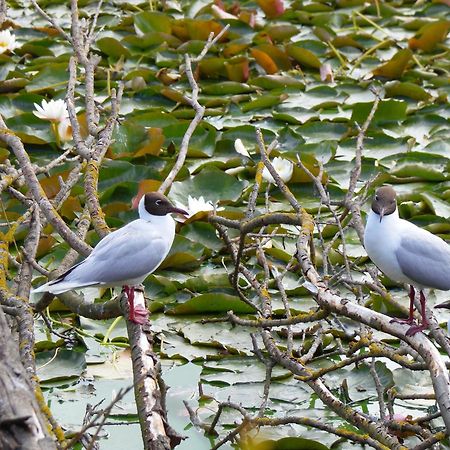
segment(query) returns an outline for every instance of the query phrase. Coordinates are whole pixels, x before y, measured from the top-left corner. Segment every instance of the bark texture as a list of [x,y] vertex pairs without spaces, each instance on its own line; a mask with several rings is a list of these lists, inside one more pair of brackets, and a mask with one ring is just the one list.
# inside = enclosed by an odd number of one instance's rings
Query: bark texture
[[[183,438],[168,425],[165,403],[165,387],[160,375],[160,368],[157,356],[153,351],[153,334],[150,328],[150,321],[141,326],[127,320],[127,327],[130,345],[133,368],[135,397],[142,435],[145,450],[169,450],[179,444]],[[145,307],[145,300],[143,291],[135,290],[135,306],[139,305]],[[125,317],[128,317],[128,303],[125,295],[122,295],[121,304]]]
[[32,385],[19,358],[19,349],[11,334],[4,312],[0,306],[0,450],[15,450],[19,449],[34,450],[52,450],[57,448],[54,440],[48,433],[47,421],[39,407]]

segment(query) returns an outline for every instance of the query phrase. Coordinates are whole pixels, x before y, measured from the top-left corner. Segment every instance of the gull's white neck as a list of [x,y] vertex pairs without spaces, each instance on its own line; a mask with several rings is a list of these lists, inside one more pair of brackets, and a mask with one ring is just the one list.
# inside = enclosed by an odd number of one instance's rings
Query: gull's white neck
[[402,220],[399,216],[398,209],[396,209],[392,214],[384,215],[380,223],[380,215],[371,210],[368,216],[367,225],[370,228],[374,227],[381,228],[388,228],[395,227],[397,223],[398,223]]

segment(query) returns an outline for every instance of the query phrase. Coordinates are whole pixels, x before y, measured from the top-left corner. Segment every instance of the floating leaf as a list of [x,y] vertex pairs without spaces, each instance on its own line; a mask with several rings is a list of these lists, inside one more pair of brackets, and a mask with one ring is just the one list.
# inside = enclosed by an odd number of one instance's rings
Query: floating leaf
[[[317,441],[312,440],[299,437],[287,437],[277,440],[267,440],[260,442],[256,443],[252,443],[251,447],[248,448],[248,450],[268,450],[327,450],[330,448]],[[247,447],[244,447],[244,450],[247,450]]]
[[224,58],[219,58],[211,57],[203,59],[199,64],[198,68],[202,77],[213,78],[217,78],[224,75],[225,66],[225,62]]
[[[379,122],[402,120],[406,118],[407,103],[403,101],[393,100],[386,100],[379,103],[377,110],[372,121],[372,125]],[[351,120],[362,124],[366,119],[372,107],[373,103],[357,103],[353,105],[353,110]]]
[[216,83],[204,84],[202,91],[204,94],[215,95],[232,95],[244,93],[254,92],[255,88],[252,87],[247,84],[233,81],[222,81],[224,82]]
[[297,79],[293,77],[286,75],[265,75],[250,79],[249,84],[270,90],[273,89],[290,87],[300,89],[304,89],[304,83]]
[[170,197],[182,204],[186,204],[186,201],[189,195],[196,197],[204,196],[205,200],[210,201],[214,204],[220,201],[237,201],[248,182],[238,180],[234,177],[212,167],[207,167],[194,177],[190,177],[188,180],[174,182],[170,192]]
[[61,190],[60,178],[65,181],[69,175],[70,170],[66,170],[62,172],[56,173],[49,177],[44,177],[39,180],[39,182],[47,197],[52,198]]
[[148,139],[143,146],[138,149],[134,155],[134,157],[140,157],[146,155],[152,155],[156,156],[160,154],[162,145],[163,145],[165,139],[161,128],[148,128],[146,130],[148,135]]
[[298,28],[293,25],[275,25],[266,27],[265,31],[270,37],[272,41],[278,42],[282,42],[290,38],[298,33]]
[[[212,20],[207,21],[197,20],[191,20],[187,19],[186,22],[187,28],[190,38],[194,40],[205,41],[208,39],[210,34],[218,35],[221,31],[223,27],[220,23]],[[224,37],[221,38],[224,39]]]
[[362,50],[364,49],[364,46],[355,40],[352,36],[347,35],[345,36],[336,36],[332,41],[333,46],[337,48],[348,47],[353,47]]
[[408,82],[394,82],[385,85],[386,97],[396,97],[401,96],[410,98],[419,101],[426,101],[430,99],[431,95],[425,89],[418,85],[414,83]]
[[245,57],[243,58],[236,59],[233,61],[225,62],[225,66],[228,77],[231,81],[238,82],[245,82],[248,80],[250,72],[249,64],[249,60]]
[[123,121],[119,126],[115,128],[113,136],[114,141],[109,150],[109,155],[116,158],[126,156],[130,156],[148,144],[149,134],[145,127],[131,120]]
[[291,64],[289,60],[288,55],[280,48],[274,45],[268,44],[263,44],[257,46],[252,49],[252,53],[255,57],[255,53],[261,52],[268,55],[274,63],[279,70],[288,70],[291,68]]
[[405,70],[409,62],[413,55],[412,51],[409,49],[402,49],[397,52],[388,62],[378,67],[373,70],[373,75],[383,77],[390,79],[397,79],[401,77]]
[[49,64],[42,68],[36,76],[29,82],[25,88],[29,92],[38,92],[43,90],[47,90],[60,88],[65,87],[69,79],[69,75],[66,63],[60,64],[53,63],[55,64]]
[[58,382],[68,383],[71,378],[81,376],[86,367],[86,361],[83,353],[71,350],[59,349],[55,349],[55,351],[43,352],[37,353],[36,357],[37,375],[41,382]]
[[253,313],[255,309],[246,304],[236,296],[222,293],[208,293],[196,296],[190,300],[171,309],[166,313],[175,315],[196,314],[224,313],[230,310],[238,314],[241,313],[245,314],[248,313]]
[[31,113],[27,113],[23,114],[19,114],[6,120],[7,127],[25,143],[34,144],[44,144],[55,141],[55,137],[51,131],[50,123],[47,121],[41,120]]
[[273,74],[277,72],[278,72],[279,68],[278,67],[271,57],[266,53],[260,50],[256,49],[252,49],[251,52],[252,55],[255,59],[258,64],[269,74]]
[[171,34],[171,21],[168,15],[157,11],[144,11],[139,13],[134,16],[134,24],[137,34],[143,34],[155,31],[164,33]]
[[288,97],[286,94],[276,95],[264,95],[242,105],[241,108],[243,112],[249,112],[247,111],[269,108],[282,102]]
[[450,21],[442,20],[444,21],[440,21],[426,24],[419,30],[415,36],[408,41],[409,47],[414,50],[415,49],[419,49],[428,52],[432,51],[436,46],[440,42],[444,41],[448,33],[450,26]]
[[435,215],[442,217],[446,219],[450,218],[450,205],[445,201],[441,199],[433,193],[428,192],[424,192],[420,195],[430,208]]
[[116,58],[125,57],[129,57],[130,53],[128,49],[121,44],[118,40],[111,37],[105,37],[96,41],[97,47],[105,54]]
[[283,14],[285,9],[284,8],[284,4],[283,0],[257,0],[257,4],[261,7],[265,14],[268,18],[275,18]]
[[191,268],[200,264],[204,250],[204,246],[199,243],[195,243],[180,235],[176,235],[174,242],[168,255],[161,265],[159,269],[170,268]]
[[286,48],[288,55],[292,57],[298,63],[302,66],[309,68],[320,69],[321,63],[317,56],[311,51],[305,48],[300,47],[294,44],[288,44]]

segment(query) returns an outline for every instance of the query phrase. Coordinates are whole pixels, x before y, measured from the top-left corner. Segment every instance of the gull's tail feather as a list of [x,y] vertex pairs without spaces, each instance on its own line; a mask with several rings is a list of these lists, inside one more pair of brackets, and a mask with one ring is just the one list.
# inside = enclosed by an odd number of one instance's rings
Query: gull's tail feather
[[32,291],[33,294],[38,293],[44,292],[48,292],[57,295],[66,292],[70,290],[84,288],[82,287],[92,286],[92,282],[88,283],[84,283],[79,281],[71,280],[66,280],[66,277],[70,276],[74,269],[81,265],[85,261],[83,261],[75,265],[70,268],[65,272],[58,277],[48,282],[37,288]]
[[48,292],[57,295],[66,292],[70,290],[79,289],[89,286],[92,286],[92,283],[81,284],[76,282],[67,281],[61,280],[62,281],[53,280],[33,290],[33,294],[35,293]]

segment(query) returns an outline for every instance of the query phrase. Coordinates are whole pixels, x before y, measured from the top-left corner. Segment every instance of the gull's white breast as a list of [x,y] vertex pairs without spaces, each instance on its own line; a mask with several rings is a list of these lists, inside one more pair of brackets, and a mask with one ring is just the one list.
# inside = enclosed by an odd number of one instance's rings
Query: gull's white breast
[[380,223],[379,215],[370,210],[365,228],[364,241],[364,245],[367,253],[372,261],[383,273],[394,281],[416,285],[416,283],[405,275],[402,270],[398,261],[397,252],[401,244],[401,240],[403,229],[402,222],[405,222],[399,218],[397,210],[391,214],[384,216]]

